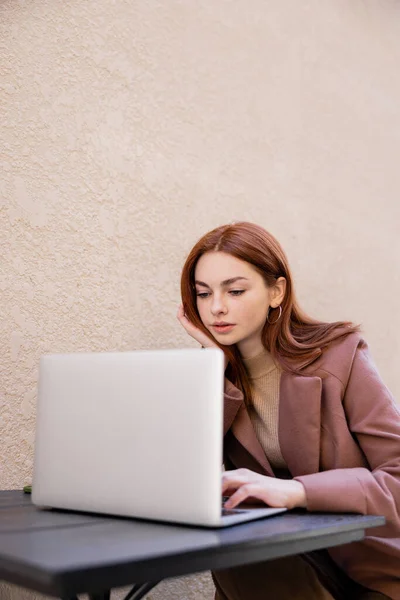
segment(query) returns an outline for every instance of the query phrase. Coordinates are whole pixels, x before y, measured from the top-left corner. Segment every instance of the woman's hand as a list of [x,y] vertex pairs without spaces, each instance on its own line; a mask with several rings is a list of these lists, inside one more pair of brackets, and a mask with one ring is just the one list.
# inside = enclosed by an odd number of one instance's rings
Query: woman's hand
[[186,331],[192,338],[198,342],[205,348],[218,348],[217,344],[213,343],[208,336],[189,321],[184,312],[183,306],[181,304],[178,310],[177,317],[179,321]]
[[[189,321],[184,312],[183,306],[181,304],[178,310],[177,317],[179,321],[186,331],[192,338],[198,342],[205,348],[219,348],[219,346],[211,341],[209,337]],[[225,361],[224,364],[226,369],[228,362],[226,355],[224,356]]]
[[306,508],[307,504],[305,490],[303,484],[295,480],[288,480],[265,476],[246,469],[239,469],[223,472],[222,477],[222,494],[231,496],[224,504],[225,508],[230,509],[234,508],[242,502],[250,498],[253,500],[260,500],[269,506],[278,508],[283,507],[290,509],[297,507],[301,507]]

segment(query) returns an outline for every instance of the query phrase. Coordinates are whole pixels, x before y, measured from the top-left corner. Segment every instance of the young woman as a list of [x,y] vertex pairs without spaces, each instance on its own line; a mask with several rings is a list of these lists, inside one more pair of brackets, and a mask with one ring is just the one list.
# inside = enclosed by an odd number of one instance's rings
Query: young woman
[[218,346],[224,351],[226,359],[224,406],[224,455],[223,492],[230,496],[225,507],[232,508],[244,501],[256,499],[274,507],[302,507],[310,511],[352,512],[385,515],[387,525],[374,529],[363,541],[303,555],[213,573],[217,600],[305,599],[386,598],[400,600],[400,413],[390,393],[381,380],[357,327],[347,322],[324,323],[310,318],[301,311],[295,299],[290,271],[285,254],[274,236],[255,224],[243,222],[219,227],[203,236],[191,251],[183,268],[181,286],[183,304],[178,310],[178,319],[189,335],[206,348]]

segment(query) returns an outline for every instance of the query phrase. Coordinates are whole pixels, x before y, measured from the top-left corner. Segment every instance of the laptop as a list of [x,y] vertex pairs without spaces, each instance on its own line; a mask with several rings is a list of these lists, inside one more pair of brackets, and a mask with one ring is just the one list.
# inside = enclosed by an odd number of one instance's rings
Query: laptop
[[220,349],[168,349],[109,353],[85,353],[44,355],[40,360],[32,500],[36,506],[107,514],[217,528],[270,516],[287,510],[266,507],[249,509],[244,505],[232,510],[224,510],[222,506],[222,463],[224,355]]

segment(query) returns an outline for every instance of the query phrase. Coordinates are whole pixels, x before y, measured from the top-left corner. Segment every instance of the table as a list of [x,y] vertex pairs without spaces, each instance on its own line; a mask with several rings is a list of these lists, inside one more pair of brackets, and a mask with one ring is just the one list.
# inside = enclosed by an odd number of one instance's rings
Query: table
[[31,503],[30,496],[20,491],[0,491],[0,579],[46,594],[70,600],[75,599],[78,593],[88,593],[92,600],[108,600],[112,588],[135,584],[124,600],[139,600],[163,579],[208,570],[214,570],[297,554],[360,540],[364,537],[366,529],[384,525],[385,517],[348,514],[309,513],[298,510],[224,529],[209,529],[90,514],[38,509]]

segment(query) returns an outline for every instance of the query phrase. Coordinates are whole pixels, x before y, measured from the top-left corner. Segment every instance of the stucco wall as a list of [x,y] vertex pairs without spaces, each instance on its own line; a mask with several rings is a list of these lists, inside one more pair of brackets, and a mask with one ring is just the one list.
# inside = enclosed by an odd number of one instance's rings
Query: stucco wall
[[[351,319],[361,322],[384,379],[400,398],[399,228],[400,218],[400,4],[396,1],[325,0],[266,2],[262,0],[149,1],[63,0],[3,0],[0,5],[0,158],[0,318],[1,322],[0,405],[0,489],[18,488],[31,479],[38,359],[45,352],[150,348],[193,345],[174,319],[179,298],[179,271],[187,251],[202,233],[224,222],[245,219],[261,223],[280,239],[291,261],[301,302],[308,312],[325,319]],[[212,586],[207,575],[163,584],[148,596],[153,599],[212,598]],[[32,598],[31,594],[3,584],[0,598]]]

